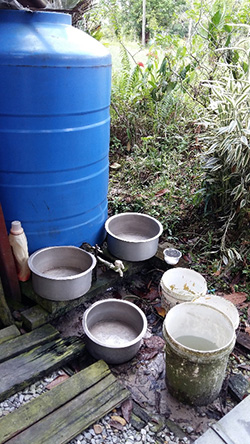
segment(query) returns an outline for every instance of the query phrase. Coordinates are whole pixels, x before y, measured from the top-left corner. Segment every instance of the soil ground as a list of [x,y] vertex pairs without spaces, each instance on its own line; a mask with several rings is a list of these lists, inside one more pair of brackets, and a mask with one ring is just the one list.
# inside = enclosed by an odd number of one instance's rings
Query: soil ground
[[[193,442],[208,429],[211,424],[217,421],[234,407],[241,400],[228,390],[228,383],[230,375],[239,374],[249,381],[250,371],[250,360],[249,350],[240,348],[238,343],[229,360],[226,378],[220,396],[211,404],[200,407],[194,407],[183,404],[170,395],[165,380],[165,365],[164,342],[162,338],[162,326],[164,318],[164,312],[162,312],[159,289],[159,285],[163,270],[154,267],[151,269],[147,269],[136,275],[128,282],[124,279],[117,278],[117,286],[111,288],[97,297],[98,300],[111,297],[128,299],[142,308],[148,319],[148,330],[141,348],[133,360],[121,365],[114,365],[110,367],[114,375],[131,391],[131,398],[135,401],[148,413],[153,416],[157,415],[164,421],[169,420],[168,425],[177,436],[182,437],[188,434],[190,441]],[[78,307],[54,322],[63,336],[84,336],[82,326],[82,316],[85,309],[95,300]]]

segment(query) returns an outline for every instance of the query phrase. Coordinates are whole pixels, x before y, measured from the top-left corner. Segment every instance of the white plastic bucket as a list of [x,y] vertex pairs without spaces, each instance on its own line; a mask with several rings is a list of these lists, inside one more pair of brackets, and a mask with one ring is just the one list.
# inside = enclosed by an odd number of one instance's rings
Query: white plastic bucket
[[194,299],[193,302],[198,303],[206,304],[215,308],[223,313],[229,317],[233,324],[235,329],[237,329],[239,325],[240,320],[238,311],[234,304],[226,299],[220,296],[207,294],[207,295],[199,297]]
[[220,392],[225,375],[228,358],[234,347],[236,338],[234,327],[229,318],[221,312],[214,308],[207,305],[197,303],[187,302],[171,308],[167,314],[163,324],[163,334],[166,344],[165,348],[166,368],[166,383],[170,393],[180,401],[186,403],[193,405],[206,405],[216,399]]
[[161,306],[165,309],[167,313],[169,309],[180,303],[192,301],[193,299],[206,294],[207,292],[207,284],[205,278],[199,273],[193,270],[187,268],[177,267],[172,269],[167,270],[163,275],[160,282],[161,290]]

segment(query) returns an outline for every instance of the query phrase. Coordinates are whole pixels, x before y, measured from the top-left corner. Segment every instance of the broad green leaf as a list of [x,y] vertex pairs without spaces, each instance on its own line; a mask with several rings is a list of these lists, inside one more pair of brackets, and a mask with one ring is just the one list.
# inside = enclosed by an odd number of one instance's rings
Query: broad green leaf
[[231,33],[232,29],[232,27],[230,25],[226,24],[225,24],[223,28],[226,32]]
[[249,66],[244,60],[241,64],[243,70],[246,74],[248,72]]
[[218,10],[213,16],[211,19],[212,23],[216,26],[219,25],[219,24],[221,20],[222,15],[220,10]]

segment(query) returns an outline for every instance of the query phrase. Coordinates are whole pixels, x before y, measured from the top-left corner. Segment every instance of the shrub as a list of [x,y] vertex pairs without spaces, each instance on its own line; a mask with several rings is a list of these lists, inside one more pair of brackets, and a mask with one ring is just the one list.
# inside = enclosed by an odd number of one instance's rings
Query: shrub
[[243,221],[249,216],[250,206],[250,91],[250,83],[247,75],[243,75],[238,81],[232,74],[228,79],[212,82],[207,85],[211,90],[210,105],[201,123],[205,126],[206,130],[202,137],[202,141],[206,148],[202,156],[203,176],[203,188],[199,191],[204,199],[206,212],[213,212],[223,220],[221,242],[221,251],[225,254],[224,263],[229,259],[240,259],[238,252],[227,246],[229,229],[233,227],[239,228]]

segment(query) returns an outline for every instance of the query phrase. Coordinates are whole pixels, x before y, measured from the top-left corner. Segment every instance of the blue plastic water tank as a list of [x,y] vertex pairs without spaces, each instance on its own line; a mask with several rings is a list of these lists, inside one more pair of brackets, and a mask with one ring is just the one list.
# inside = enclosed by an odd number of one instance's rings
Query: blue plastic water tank
[[80,246],[84,241],[92,244],[101,243],[105,236],[104,222],[107,218],[108,165],[110,123],[111,57],[106,48],[87,34],[71,26],[71,15],[61,13],[0,10],[0,196],[7,227],[8,229],[12,220],[20,220],[27,236],[30,253],[40,248],[58,245],[71,245]]

